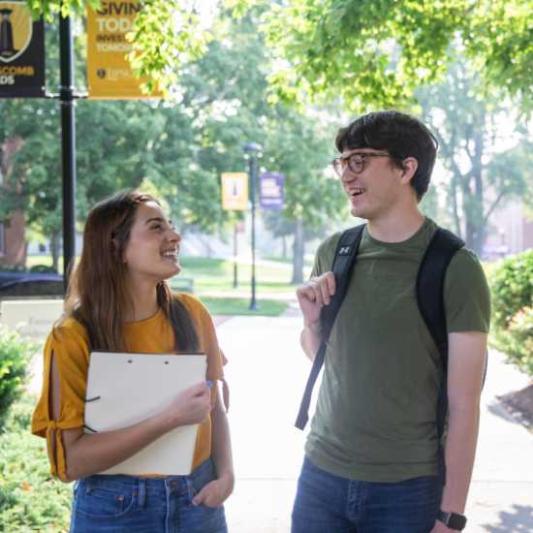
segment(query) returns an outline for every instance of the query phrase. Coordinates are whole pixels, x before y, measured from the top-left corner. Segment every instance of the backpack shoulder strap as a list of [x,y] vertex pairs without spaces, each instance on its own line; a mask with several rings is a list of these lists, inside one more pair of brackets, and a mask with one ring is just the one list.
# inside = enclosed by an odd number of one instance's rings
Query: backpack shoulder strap
[[359,225],[343,232],[338,242],[333,260],[331,269],[335,276],[336,290],[329,305],[323,307],[321,313],[321,330],[323,342],[327,342],[330,333],[347,291],[362,236],[365,225]]
[[444,284],[447,267],[456,252],[464,246],[464,242],[458,237],[449,231],[442,228],[438,228],[430,241],[422,260],[418,271],[416,283],[416,296],[418,307],[444,362],[447,363],[447,329],[444,302]]
[[348,288],[364,228],[364,224],[344,231],[338,242],[331,269],[335,276],[336,290],[329,305],[323,307],[321,311],[321,343],[314,360],[313,365],[305,389],[295,425],[298,429],[304,429],[308,419],[308,412],[313,388],[324,361],[327,344],[333,325]]
[[448,406],[447,391],[448,343],[448,338],[444,300],[444,285],[447,268],[455,253],[464,246],[464,242],[452,233],[442,228],[438,228],[431,240],[427,248],[418,271],[416,283],[416,297],[418,306],[422,316],[438,349],[440,355],[442,368],[442,378],[439,389],[436,423],[439,442],[439,469],[445,478],[445,470],[444,451],[441,440],[445,430]]

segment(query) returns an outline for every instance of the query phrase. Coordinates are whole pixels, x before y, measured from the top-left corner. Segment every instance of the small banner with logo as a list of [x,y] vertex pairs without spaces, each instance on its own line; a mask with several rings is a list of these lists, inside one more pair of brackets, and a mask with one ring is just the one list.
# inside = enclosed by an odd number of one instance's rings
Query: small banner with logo
[[263,210],[282,210],[284,206],[284,187],[285,177],[283,174],[272,172],[266,172],[260,175],[259,189],[260,205]]
[[127,56],[132,49],[132,44],[126,40],[126,34],[131,30],[136,16],[142,8],[142,2],[135,0],[103,0],[98,11],[88,8],[87,13],[87,66],[88,94],[89,98],[114,99],[161,98],[163,93],[157,91],[147,95],[141,91],[141,85],[148,80],[135,77],[129,63]]
[[45,65],[44,42],[44,31],[42,19],[34,22],[25,1],[6,1],[0,0],[0,98],[19,97],[45,97]]
[[225,210],[238,210],[242,211],[247,210],[249,201],[248,188],[248,175],[245,173],[221,173],[222,207]]

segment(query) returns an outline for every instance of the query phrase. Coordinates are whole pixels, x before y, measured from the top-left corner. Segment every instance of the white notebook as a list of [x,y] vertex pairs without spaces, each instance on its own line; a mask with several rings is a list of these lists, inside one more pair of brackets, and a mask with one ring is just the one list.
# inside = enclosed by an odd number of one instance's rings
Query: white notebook
[[[85,409],[85,433],[107,431],[127,427],[161,411],[178,394],[185,389],[206,379],[207,362],[205,354],[141,354],[93,352],[90,357]],[[198,424],[176,428],[161,437],[130,458],[100,473],[105,474],[152,475],[186,475],[191,472],[193,456],[196,442]]]

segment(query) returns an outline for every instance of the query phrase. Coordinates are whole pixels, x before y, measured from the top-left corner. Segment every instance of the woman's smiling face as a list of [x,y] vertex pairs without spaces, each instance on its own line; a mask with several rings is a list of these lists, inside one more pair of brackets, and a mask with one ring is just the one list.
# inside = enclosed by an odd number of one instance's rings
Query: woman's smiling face
[[169,278],[180,272],[181,268],[178,260],[181,237],[174,228],[171,221],[167,219],[157,202],[150,201],[139,204],[123,256],[123,260],[127,266],[128,275],[132,281],[150,280],[156,282]]

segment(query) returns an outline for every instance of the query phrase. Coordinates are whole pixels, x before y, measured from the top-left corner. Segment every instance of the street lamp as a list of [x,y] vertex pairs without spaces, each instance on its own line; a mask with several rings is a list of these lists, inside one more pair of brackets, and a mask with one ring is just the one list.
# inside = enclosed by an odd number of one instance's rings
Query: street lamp
[[257,182],[258,160],[262,147],[256,143],[246,143],[243,148],[244,151],[248,159],[249,168],[250,194],[252,210],[251,215],[252,226],[251,231],[251,248],[252,254],[251,277],[251,299],[249,309],[254,311],[258,309],[256,298],[256,287],[255,264],[255,213],[256,191]]

